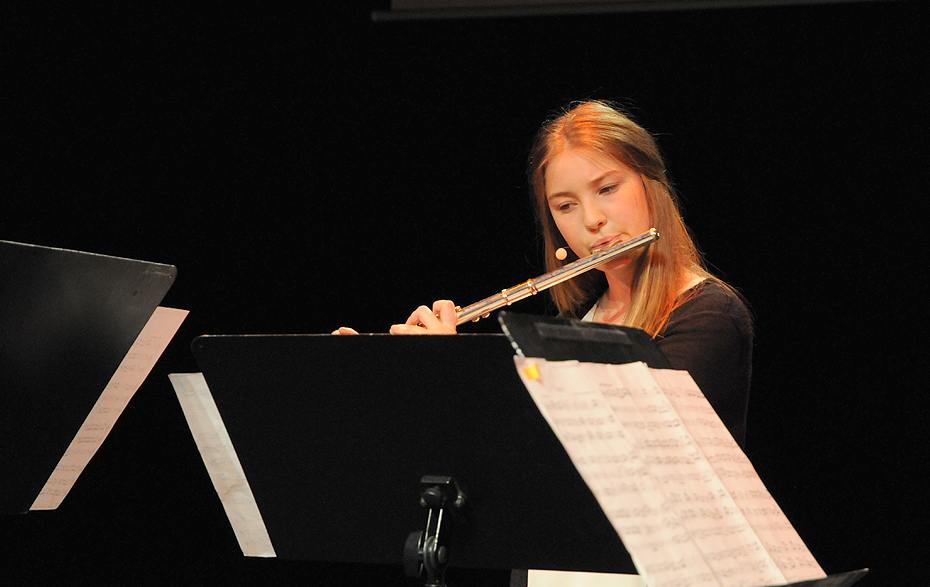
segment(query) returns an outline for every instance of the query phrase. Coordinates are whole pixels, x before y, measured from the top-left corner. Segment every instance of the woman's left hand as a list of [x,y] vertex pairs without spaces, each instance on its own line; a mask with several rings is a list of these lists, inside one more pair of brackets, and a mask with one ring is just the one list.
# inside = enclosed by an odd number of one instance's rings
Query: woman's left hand
[[432,310],[426,306],[419,306],[410,316],[405,323],[392,325],[390,329],[390,334],[456,334],[457,314],[454,303],[448,300],[440,300],[433,303]]

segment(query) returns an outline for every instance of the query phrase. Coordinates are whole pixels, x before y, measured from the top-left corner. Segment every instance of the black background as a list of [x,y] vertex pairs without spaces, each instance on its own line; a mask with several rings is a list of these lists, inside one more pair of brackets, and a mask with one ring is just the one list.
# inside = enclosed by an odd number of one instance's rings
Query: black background
[[[354,6],[146,8],[123,4],[53,10],[5,8],[0,24],[2,123],[0,130],[0,239],[175,264],[180,277],[162,304],[192,310],[184,326],[59,510],[0,519],[0,560],[13,584],[316,584],[392,580],[398,571],[243,558],[188,432],[166,374],[196,370],[188,345],[199,333],[326,333],[340,325],[381,332],[421,303],[448,297],[466,305],[543,271],[523,171],[531,136],[545,117],[573,99],[602,98],[622,101],[658,138],[683,201],[685,217],[714,271],[746,293],[758,320],[748,452],[768,487],[828,573],[871,567],[863,585],[915,584],[927,550],[928,517],[922,493],[927,477],[925,348],[927,115],[927,2],[900,1],[672,12],[372,23],[375,1]],[[541,297],[524,303],[523,312],[546,311]],[[494,320],[465,327],[470,331],[495,331]]]

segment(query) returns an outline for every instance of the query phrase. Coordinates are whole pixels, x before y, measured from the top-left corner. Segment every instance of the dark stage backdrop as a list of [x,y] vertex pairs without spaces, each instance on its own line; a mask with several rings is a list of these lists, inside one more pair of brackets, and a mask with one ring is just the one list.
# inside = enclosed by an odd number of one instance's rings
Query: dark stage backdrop
[[[928,514],[920,491],[929,475],[925,367],[926,221],[928,2],[902,1],[677,12],[372,23],[374,4],[332,8],[215,7],[211,9],[140,8],[130,3],[55,10],[5,8],[0,23],[0,52],[3,62],[0,142],[0,238],[174,264],[180,273],[164,304],[192,311],[180,332],[59,511],[0,519],[0,560],[13,584],[126,585],[360,583],[400,571],[243,559],[185,425],[166,374],[196,370],[188,344],[199,333],[325,333],[340,325],[381,332],[422,303],[446,296],[466,305],[543,271],[523,174],[531,136],[545,116],[573,99],[619,99],[660,139],[689,222],[713,269],[747,295],[758,319],[748,452],[772,492],[828,573],[872,567],[863,585],[913,584],[928,549]],[[542,296],[521,306],[527,312],[547,311]],[[466,327],[471,331],[495,331],[495,321]]]

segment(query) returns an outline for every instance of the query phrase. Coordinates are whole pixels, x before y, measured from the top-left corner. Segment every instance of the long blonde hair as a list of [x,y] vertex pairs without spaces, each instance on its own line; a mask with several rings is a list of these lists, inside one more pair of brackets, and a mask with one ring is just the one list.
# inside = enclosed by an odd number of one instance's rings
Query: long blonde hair
[[[644,182],[648,209],[652,224],[660,233],[659,240],[651,244],[639,258],[632,287],[631,303],[622,324],[640,328],[654,337],[667,322],[672,311],[687,299],[679,295],[693,275],[716,280],[704,268],[700,255],[681,217],[676,195],[668,180],[664,162],[654,138],[618,107],[603,101],[588,101],[571,105],[566,111],[546,123],[540,130],[531,151],[528,172],[537,217],[545,243],[545,262],[548,271],[556,270],[562,263],[555,258],[555,249],[566,246],[550,212],[546,196],[545,175],[547,165],[554,157],[567,150],[574,150],[605,155],[625,164],[638,173]],[[560,313],[577,317],[580,310],[606,289],[606,279],[601,271],[590,271],[578,277],[553,287],[549,290]]]

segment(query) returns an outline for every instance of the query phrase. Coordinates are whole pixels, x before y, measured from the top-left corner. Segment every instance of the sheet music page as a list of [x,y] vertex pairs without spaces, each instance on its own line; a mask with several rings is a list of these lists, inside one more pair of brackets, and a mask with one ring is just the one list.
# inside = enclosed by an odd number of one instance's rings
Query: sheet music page
[[600,573],[565,571],[537,570],[529,569],[527,580],[527,587],[644,587],[645,583],[639,575]]
[[35,510],[52,510],[58,507],[69,492],[79,476],[101,445],[125,408],[154,366],[188,314],[187,310],[157,307],[142,330],[108,383],[30,509]]
[[786,583],[783,575],[690,434],[682,419],[653,377],[650,369],[643,362],[621,365],[592,365],[584,376],[595,378],[605,397],[642,453],[654,482],[686,527],[691,538],[708,563],[720,583],[723,587],[773,585]]
[[752,464],[729,433],[721,420],[691,377],[685,371],[651,370],[652,375],[682,419],[690,434],[722,483],[788,582],[824,578],[825,574],[758,476]]
[[[521,378],[621,537],[648,585],[687,585],[704,583],[726,587],[748,587],[823,577],[823,573],[758,478],[751,465],[687,372],[649,370],[644,364],[608,365],[515,358]],[[661,560],[670,546],[678,550],[685,541],[698,553],[699,563],[687,555]],[[623,508],[608,498],[623,492],[634,518],[619,516]],[[675,532],[655,532],[653,513],[660,512],[661,523]],[[643,528],[654,541],[654,551],[642,550]],[[678,573],[657,574],[652,571],[678,565]],[[629,491],[634,484],[641,493],[655,492],[652,497]]]
[[202,373],[173,374],[169,376],[196,444],[244,555],[254,557],[276,557],[275,552],[263,520],[230,438]]
[[653,482],[641,454],[606,401],[594,378],[585,375],[590,365],[576,362],[553,362],[515,357],[519,373],[529,392],[623,541],[639,573],[649,586],[675,585],[697,587],[719,587],[719,583],[677,516]]

